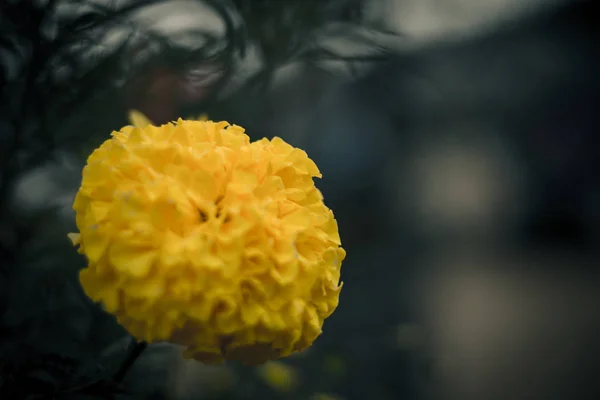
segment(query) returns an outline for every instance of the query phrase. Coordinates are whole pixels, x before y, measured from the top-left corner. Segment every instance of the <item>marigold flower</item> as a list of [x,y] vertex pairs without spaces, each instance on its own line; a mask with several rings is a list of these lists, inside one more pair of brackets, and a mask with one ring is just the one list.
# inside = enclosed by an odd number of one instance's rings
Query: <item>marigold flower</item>
[[279,138],[250,142],[242,127],[223,122],[181,120],[161,126],[142,124],[140,118],[136,126],[123,127],[91,154],[83,171],[81,187],[74,201],[78,234],[70,234],[72,241],[88,259],[88,267],[79,272],[81,284],[90,298],[103,304],[134,337],[150,342],[169,341],[186,347],[185,355],[210,364],[233,358],[252,365],[306,349],[320,335],[324,321],[337,307],[341,285],[339,281],[341,262],[345,258],[333,213],[324,205],[322,196],[312,179],[321,175],[317,167],[304,151],[293,147]]

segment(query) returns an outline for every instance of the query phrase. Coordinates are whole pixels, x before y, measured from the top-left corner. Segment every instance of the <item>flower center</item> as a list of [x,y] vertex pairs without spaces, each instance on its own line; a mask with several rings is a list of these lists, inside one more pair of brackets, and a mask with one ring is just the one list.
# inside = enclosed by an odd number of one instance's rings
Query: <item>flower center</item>
[[[222,204],[223,196],[221,196],[216,199],[215,203],[216,207],[215,218],[220,219],[224,215],[223,223],[226,223],[230,221],[230,218]],[[198,208],[200,223],[204,223],[208,221],[210,217],[209,213],[205,210]]]

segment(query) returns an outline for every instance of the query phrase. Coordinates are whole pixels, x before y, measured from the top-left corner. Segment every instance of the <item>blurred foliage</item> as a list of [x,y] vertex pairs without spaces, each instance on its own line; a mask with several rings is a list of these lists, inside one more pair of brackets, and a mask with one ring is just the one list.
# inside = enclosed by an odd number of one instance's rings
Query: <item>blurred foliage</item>
[[124,392],[120,385],[102,370],[102,366],[98,365],[91,369],[81,364],[79,360],[66,358],[53,354],[37,354],[35,359],[25,362],[20,362],[9,367],[5,366],[0,371],[2,375],[0,386],[0,395],[8,399],[73,399],[78,398],[97,399],[114,399],[116,395]]

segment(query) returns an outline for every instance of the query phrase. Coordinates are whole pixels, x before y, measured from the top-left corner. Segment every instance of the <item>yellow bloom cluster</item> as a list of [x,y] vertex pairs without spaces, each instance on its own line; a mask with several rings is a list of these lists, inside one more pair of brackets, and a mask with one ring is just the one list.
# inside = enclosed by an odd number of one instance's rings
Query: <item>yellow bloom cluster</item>
[[79,233],[69,235],[90,264],[80,274],[81,284],[90,298],[103,304],[134,337],[151,342],[166,340],[186,347],[185,355],[204,362],[217,363],[229,358],[256,365],[309,347],[321,332],[324,320],[337,308],[340,290],[340,265],[346,254],[341,246],[336,220],[312,180],[321,173],[304,151],[293,147],[279,138],[250,142],[242,127],[222,122],[181,120],[161,126],[127,126],[117,132],[90,155],[83,171],[82,183],[73,206]]

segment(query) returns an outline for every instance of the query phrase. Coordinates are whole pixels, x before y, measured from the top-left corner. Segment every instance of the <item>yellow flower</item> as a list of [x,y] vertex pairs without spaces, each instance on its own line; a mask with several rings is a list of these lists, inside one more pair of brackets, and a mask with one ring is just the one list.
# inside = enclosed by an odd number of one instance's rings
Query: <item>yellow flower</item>
[[338,396],[325,393],[314,393],[310,398],[310,400],[342,400],[342,398]]
[[88,259],[88,267],[80,272],[80,281],[89,297],[103,304],[134,337],[150,342],[169,341],[186,347],[185,355],[210,364],[233,358],[253,365],[306,349],[320,335],[324,321],[337,307],[341,285],[339,281],[341,263],[346,254],[341,247],[336,220],[312,180],[321,173],[304,151],[293,147],[279,138],[250,142],[243,128],[223,122],[181,120],[158,127],[139,116],[137,125],[124,127],[91,154],[83,171],[81,187],[74,201],[78,234],[70,234],[72,241]]
[[263,365],[259,370],[259,376],[272,388],[281,392],[288,392],[295,389],[299,382],[299,373],[293,368],[280,362],[274,361],[270,361]]

